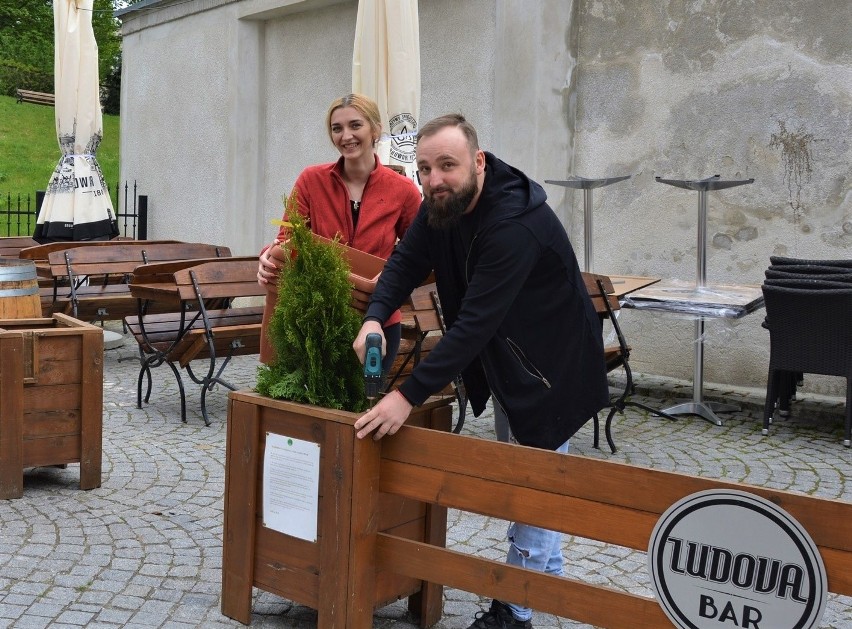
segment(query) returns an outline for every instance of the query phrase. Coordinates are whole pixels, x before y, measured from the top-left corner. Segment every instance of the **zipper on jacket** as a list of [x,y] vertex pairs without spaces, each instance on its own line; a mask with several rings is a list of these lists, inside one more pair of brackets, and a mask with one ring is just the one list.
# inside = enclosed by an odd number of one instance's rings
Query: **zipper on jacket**
[[478,231],[473,234],[467,253],[465,260],[465,271],[464,275],[465,285],[469,287],[469,261],[473,246],[478,236]]
[[538,379],[549,389],[552,387],[544,375],[532,364],[518,345],[510,338],[506,337],[505,339],[509,347],[516,357],[522,368],[530,375]]

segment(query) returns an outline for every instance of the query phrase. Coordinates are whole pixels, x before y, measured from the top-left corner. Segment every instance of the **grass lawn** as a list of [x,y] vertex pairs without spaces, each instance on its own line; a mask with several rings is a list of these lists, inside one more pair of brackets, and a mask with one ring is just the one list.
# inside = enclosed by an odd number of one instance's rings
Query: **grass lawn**
[[[17,103],[14,97],[0,96],[0,197],[5,198],[9,192],[13,196],[30,194],[34,198],[35,190],[44,190],[58,162],[60,155],[56,133],[53,107],[27,103]],[[97,152],[97,159],[109,187],[114,189],[119,176],[119,116],[103,115],[104,138]]]

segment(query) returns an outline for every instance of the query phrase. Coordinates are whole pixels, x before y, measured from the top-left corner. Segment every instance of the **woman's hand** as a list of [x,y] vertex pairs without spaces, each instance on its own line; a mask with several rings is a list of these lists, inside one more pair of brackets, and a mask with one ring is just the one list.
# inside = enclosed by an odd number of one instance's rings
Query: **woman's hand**
[[280,269],[283,266],[286,255],[280,245],[280,241],[276,240],[264,251],[259,255],[259,264],[257,276],[258,282],[261,286],[277,286]]

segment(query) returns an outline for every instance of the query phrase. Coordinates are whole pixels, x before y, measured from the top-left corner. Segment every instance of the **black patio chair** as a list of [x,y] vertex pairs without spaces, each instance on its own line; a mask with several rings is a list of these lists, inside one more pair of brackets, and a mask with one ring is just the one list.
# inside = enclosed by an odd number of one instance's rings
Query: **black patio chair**
[[[778,279],[768,278],[764,281],[765,285],[814,290],[831,289],[847,289],[852,287],[852,278],[848,281],[837,281],[814,278],[831,277],[844,277],[840,275],[821,276],[806,274],[798,274],[794,277],[786,277]],[[790,401],[796,399],[797,388],[803,386],[804,373],[789,373],[787,378],[782,376],[778,407],[779,414],[784,416],[790,413]],[[769,328],[768,317],[765,317],[761,327]]]
[[797,266],[799,265],[840,267],[844,267],[852,270],[852,258],[848,259],[830,260],[825,260],[803,259],[778,256],[770,256],[770,264],[774,266],[779,266],[792,265]]
[[808,267],[809,270],[789,270],[787,269],[803,268],[791,266],[785,267],[770,267],[765,270],[764,274],[767,279],[808,279],[852,283],[852,268],[846,272],[841,272],[840,267],[821,267],[824,269],[835,268],[838,272],[819,272],[813,271],[816,267]]
[[819,279],[815,279],[810,276],[803,276],[794,278],[768,278],[764,280],[764,285],[815,290],[832,289],[847,289],[852,288],[852,280],[848,281],[839,281]]
[[770,354],[763,428],[763,434],[767,435],[776,405],[787,393],[785,385],[791,373],[811,373],[846,377],[847,386],[845,415],[844,446],[849,447],[852,442],[852,325],[852,289],[805,289],[776,286],[763,284],[763,289],[770,340]]

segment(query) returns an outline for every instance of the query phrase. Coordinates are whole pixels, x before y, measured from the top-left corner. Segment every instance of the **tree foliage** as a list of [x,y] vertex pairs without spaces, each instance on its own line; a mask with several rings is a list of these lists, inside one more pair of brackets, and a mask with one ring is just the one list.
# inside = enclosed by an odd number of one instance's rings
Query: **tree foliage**
[[350,307],[351,291],[348,266],[339,247],[315,240],[296,206],[294,193],[287,201],[286,215],[292,224],[291,237],[283,246],[291,253],[281,271],[278,302],[269,325],[269,333],[276,355],[275,362],[258,370],[257,391],[265,395],[332,408],[356,412],[365,409],[366,401],[362,368],[352,348],[352,341],[360,328],[362,318]]
[[[0,3],[0,91],[12,94],[17,87],[47,91],[44,85],[44,76],[52,77],[54,72],[54,31],[53,2],[49,0],[19,0],[14,2],[6,1]],[[120,65],[121,40],[118,21],[113,14],[118,2],[114,0],[94,0],[92,23],[99,51],[99,75],[102,83]],[[31,81],[38,84],[8,85],[12,81],[27,81],[28,73],[32,75]],[[10,78],[9,68],[15,68],[14,78]]]

